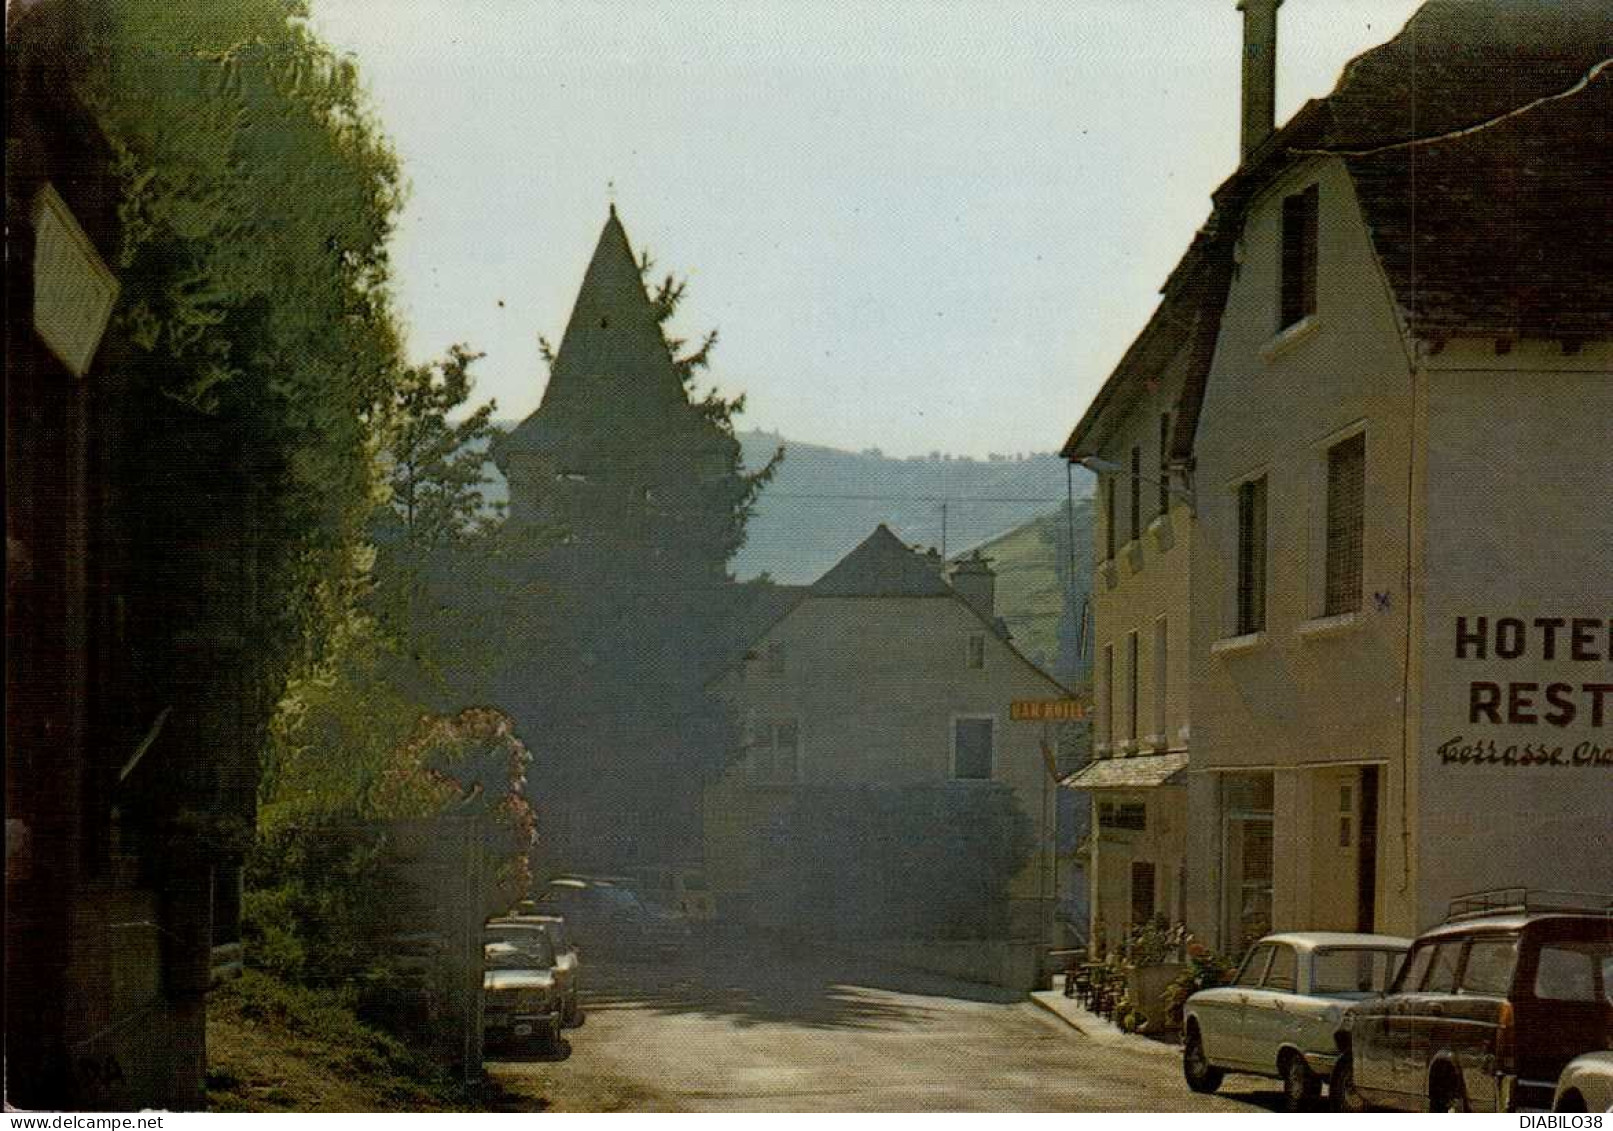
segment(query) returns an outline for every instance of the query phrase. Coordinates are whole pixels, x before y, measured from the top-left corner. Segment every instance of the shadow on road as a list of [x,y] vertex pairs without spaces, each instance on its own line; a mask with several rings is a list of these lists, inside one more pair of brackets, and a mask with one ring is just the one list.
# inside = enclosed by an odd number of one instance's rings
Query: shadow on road
[[571,1043],[563,1037],[556,1046],[551,1048],[538,1043],[524,1045],[516,1044],[489,1046],[485,1051],[484,1061],[492,1062],[529,1063],[560,1062],[570,1058],[573,1051]]
[[897,995],[920,995],[999,1004],[1019,1003],[1025,996],[1012,991],[867,962],[825,952],[812,944],[787,944],[771,938],[730,935],[697,940],[679,959],[664,962],[594,959],[586,977],[589,1009],[633,1007],[669,1014],[691,1014],[727,1018],[738,1024],[789,1023],[813,1028],[888,1028],[922,1023],[937,1011]]

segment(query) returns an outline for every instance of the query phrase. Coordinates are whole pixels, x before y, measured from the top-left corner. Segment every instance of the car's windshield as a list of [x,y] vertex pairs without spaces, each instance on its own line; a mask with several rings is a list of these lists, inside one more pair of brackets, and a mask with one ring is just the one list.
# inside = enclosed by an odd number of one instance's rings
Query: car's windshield
[[512,930],[487,933],[484,949],[485,966],[490,969],[547,969],[555,965],[554,953],[548,937],[538,930]]
[[1403,951],[1395,949],[1343,948],[1323,948],[1313,952],[1311,992],[1317,994],[1382,993],[1393,978],[1404,955]]

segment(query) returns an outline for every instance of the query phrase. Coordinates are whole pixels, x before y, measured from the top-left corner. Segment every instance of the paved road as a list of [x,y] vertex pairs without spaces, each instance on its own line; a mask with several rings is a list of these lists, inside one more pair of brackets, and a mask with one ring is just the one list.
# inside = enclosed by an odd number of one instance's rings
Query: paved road
[[568,1111],[1133,1111],[1244,1111],[1276,1103],[1276,1089],[1262,1081],[1231,1079],[1223,1096],[1195,1097],[1182,1085],[1176,1050],[1137,1039],[1116,1043],[1087,1038],[1019,995],[912,973],[862,968],[808,954],[787,955],[729,944],[707,948],[685,962],[663,967],[593,967],[588,1023],[568,1033],[570,1047],[563,1059],[508,1061],[489,1066],[513,1107],[539,1106]]

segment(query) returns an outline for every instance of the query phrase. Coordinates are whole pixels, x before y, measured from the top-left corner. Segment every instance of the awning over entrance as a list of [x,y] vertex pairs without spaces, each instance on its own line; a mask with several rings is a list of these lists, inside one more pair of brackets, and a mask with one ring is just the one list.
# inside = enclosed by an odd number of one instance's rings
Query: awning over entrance
[[1186,768],[1189,758],[1186,752],[1142,755],[1097,760],[1064,779],[1061,784],[1070,788],[1084,790],[1111,789],[1136,789],[1168,784]]

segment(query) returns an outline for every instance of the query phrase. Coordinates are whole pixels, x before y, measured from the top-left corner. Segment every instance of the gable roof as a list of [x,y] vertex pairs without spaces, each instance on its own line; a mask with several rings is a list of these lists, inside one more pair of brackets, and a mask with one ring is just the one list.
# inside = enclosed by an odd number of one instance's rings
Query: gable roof
[[813,596],[865,597],[912,596],[951,596],[953,591],[941,575],[942,564],[939,556],[932,559],[911,549],[893,534],[882,522],[864,541],[809,587],[808,592]]
[[689,400],[661,329],[656,309],[645,289],[637,259],[613,204],[584,277],[539,407],[498,443],[493,456],[502,469],[510,452],[524,449],[541,451],[562,462],[573,460],[583,467],[603,449],[630,447],[666,437],[669,431],[695,433],[700,416]]
[[1613,178],[1613,66],[1596,67],[1613,55],[1613,5],[1597,0],[1427,0],[1396,37],[1350,62],[1329,98],[1308,103],[1214,193],[1215,210],[1164,286],[1165,299],[1073,431],[1062,453],[1072,460],[1091,453],[1108,411],[1128,405],[1134,385],[1151,376],[1148,343],[1160,341],[1167,312],[1191,324],[1191,356],[1170,453],[1175,462],[1188,462],[1233,269],[1233,249],[1249,199],[1297,160],[1328,155],[1344,159],[1407,333],[1436,342],[1456,335],[1569,339],[1613,334],[1613,276],[1600,267],[1613,258],[1613,195],[1599,188]]

